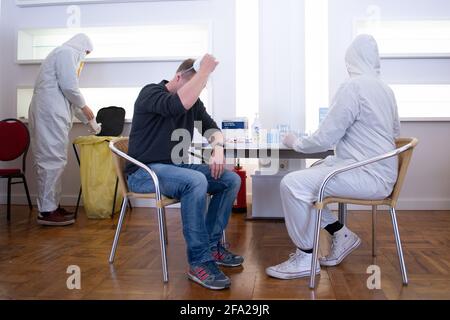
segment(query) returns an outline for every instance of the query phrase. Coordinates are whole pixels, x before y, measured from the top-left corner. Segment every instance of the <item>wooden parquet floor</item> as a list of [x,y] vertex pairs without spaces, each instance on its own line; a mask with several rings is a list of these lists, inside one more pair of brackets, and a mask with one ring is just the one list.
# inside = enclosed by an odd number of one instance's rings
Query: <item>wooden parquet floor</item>
[[[185,274],[187,267],[184,240],[182,236],[179,209],[168,209],[167,214],[169,239],[168,252],[170,281],[165,286],[162,281],[158,233],[154,209],[135,208],[126,218],[114,265],[110,266],[107,261],[117,219],[88,220],[82,210],[75,225],[67,227],[43,227],[36,224],[36,210],[30,214],[26,206],[13,206],[11,223],[6,222],[5,206],[0,206],[0,299],[450,299],[450,211],[399,211],[398,218],[410,283],[407,287],[402,287],[396,250],[389,215],[384,211],[380,211],[378,217],[378,257],[371,257],[371,214],[367,211],[351,211],[348,218],[349,227],[362,238],[362,245],[339,266],[332,268],[323,268],[315,290],[308,289],[308,279],[278,280],[267,277],[264,271],[266,267],[286,260],[293,247],[282,220],[247,221],[242,214],[233,214],[227,230],[227,235],[232,251],[244,255],[246,260],[243,267],[222,270],[232,278],[232,288],[222,291],[211,291],[189,281]],[[81,290],[68,290],[65,283],[69,275],[66,271],[69,265],[78,265],[81,270]],[[367,267],[374,264],[381,268],[381,289],[369,290],[365,284],[370,274],[366,273]],[[326,254],[330,242],[328,234],[323,232],[321,238],[321,254]]]

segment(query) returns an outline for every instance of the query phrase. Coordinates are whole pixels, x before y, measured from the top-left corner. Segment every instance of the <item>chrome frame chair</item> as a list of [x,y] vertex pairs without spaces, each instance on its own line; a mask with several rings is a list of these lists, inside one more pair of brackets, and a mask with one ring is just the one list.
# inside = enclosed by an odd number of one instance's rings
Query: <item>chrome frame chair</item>
[[[123,200],[122,205],[109,259],[109,263],[113,264],[120,234],[127,207],[128,201],[131,198],[135,198],[156,199],[156,204],[161,252],[163,279],[164,282],[168,282],[168,273],[166,249],[167,239],[167,230],[165,212],[165,207],[179,202],[179,200],[166,197],[161,194],[160,190],[159,181],[157,175],[147,166],[133,158],[127,155],[128,149],[128,137],[113,139],[109,144],[109,146],[112,152],[117,176],[119,180],[120,189],[123,195]],[[129,192],[128,187],[123,172],[125,161],[126,160],[147,171],[152,179],[155,186],[155,193],[137,193]]]
[[[327,204],[334,203],[338,203],[340,207],[348,203],[360,205],[367,205],[372,206],[372,254],[376,257],[376,213],[378,205],[386,205],[390,207],[390,212],[399,260],[403,283],[404,285],[408,284],[407,274],[397,221],[395,208],[401,188],[405,178],[414,147],[418,144],[418,139],[414,138],[400,138],[395,141],[397,149],[379,156],[355,163],[338,169],[328,174],[323,181],[320,187],[319,192],[318,199],[315,205],[317,212],[315,224],[315,231],[313,247],[313,256],[311,264],[310,280],[309,287],[315,289],[315,271],[318,261],[319,242],[320,232],[320,223],[322,215],[322,211]],[[399,158],[399,171],[396,183],[391,194],[388,198],[379,200],[369,200],[331,197],[324,198],[325,189],[332,178],[341,173],[396,156]]]
[[[141,162],[127,155],[129,137],[122,137],[110,141],[109,146],[112,152],[116,171],[121,191],[123,195],[123,200],[116,230],[109,258],[109,263],[113,264],[121,230],[127,207],[130,198],[135,198],[156,199],[156,203],[160,241],[161,257],[163,277],[163,281],[167,283],[169,279],[168,274],[166,247],[168,243],[166,218],[165,213],[165,207],[174,204],[179,203],[179,199],[168,198],[161,194],[159,182],[158,178],[154,171]],[[155,193],[139,193],[129,192],[127,184],[123,172],[125,161],[126,160],[147,171],[154,182],[155,188]],[[225,246],[226,240],[226,234],[224,229],[221,241]],[[210,195],[207,196],[207,203],[209,205]]]

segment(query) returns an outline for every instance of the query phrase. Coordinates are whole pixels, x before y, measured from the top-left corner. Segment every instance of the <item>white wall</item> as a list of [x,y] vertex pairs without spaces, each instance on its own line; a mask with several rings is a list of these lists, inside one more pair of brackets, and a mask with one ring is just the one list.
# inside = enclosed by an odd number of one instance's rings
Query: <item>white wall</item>
[[[213,29],[212,52],[221,61],[213,76],[211,84],[214,95],[212,103],[213,113],[218,122],[235,114],[235,96],[234,81],[235,77],[234,0],[198,0],[194,1],[171,1],[136,3],[81,5],[81,26],[135,25],[161,23],[197,22],[210,21]],[[55,6],[20,8],[15,5],[13,0],[1,0],[3,16],[0,22],[0,41],[2,58],[0,62],[1,77],[3,94],[0,98],[0,118],[16,117],[16,86],[33,86],[39,67],[38,65],[19,65],[15,63],[17,29],[26,28],[65,27],[68,15],[66,13],[67,6]],[[96,86],[143,86],[148,83],[157,82],[163,79],[170,79],[180,62],[147,62],[145,63],[92,63],[86,65],[80,79],[80,87]],[[63,177],[63,204],[75,204],[79,183],[79,171],[73,151],[70,145],[68,165]],[[27,176],[32,196],[36,194],[35,175],[32,168],[31,155],[28,155]],[[21,184],[13,187],[13,201],[25,203],[24,193]],[[78,136],[87,134],[87,129],[79,124],[75,124],[70,135],[71,140]],[[0,188],[0,202],[6,202],[6,188],[3,183]],[[124,135],[129,133],[129,125],[126,125]]]
[[[260,105],[261,119],[265,128],[290,120],[292,128],[303,129],[304,123],[303,115],[305,82],[304,73],[304,36],[303,21],[304,11],[303,0],[261,0],[260,11]],[[213,77],[214,96],[213,107],[214,115],[218,121],[226,117],[234,116],[235,109],[234,0],[197,1],[87,5],[82,6],[82,26],[88,26],[137,24],[157,22],[184,21],[210,19],[214,25],[213,51],[222,62]],[[402,122],[402,136],[417,136],[421,140],[412,161],[411,166],[400,200],[400,209],[450,209],[450,145],[450,122]],[[329,84],[331,96],[335,93],[339,85],[346,77],[344,54],[353,37],[352,24],[354,17],[365,17],[368,5],[379,5],[382,19],[450,19],[450,0],[329,0]],[[65,6],[30,8],[18,8],[13,4],[14,0],[2,0],[2,17],[0,23],[0,91],[0,118],[15,116],[15,88],[20,85],[32,85],[39,66],[20,66],[15,63],[15,36],[18,28],[33,27],[64,27],[66,20]],[[140,85],[170,77],[177,63],[138,63],[90,64],[82,71],[81,86],[106,85]],[[382,61],[382,72],[384,80],[394,83],[408,82],[413,83],[431,82],[450,83],[450,59],[397,59]],[[64,203],[74,203],[79,185],[78,168],[74,160],[73,152],[69,150],[69,164],[64,177]],[[28,176],[31,186],[31,193],[35,193],[35,178],[28,160]],[[70,138],[86,133],[86,129],[76,124]],[[24,201],[21,186],[14,186],[15,200]],[[4,201],[5,188],[2,184],[0,192]]]

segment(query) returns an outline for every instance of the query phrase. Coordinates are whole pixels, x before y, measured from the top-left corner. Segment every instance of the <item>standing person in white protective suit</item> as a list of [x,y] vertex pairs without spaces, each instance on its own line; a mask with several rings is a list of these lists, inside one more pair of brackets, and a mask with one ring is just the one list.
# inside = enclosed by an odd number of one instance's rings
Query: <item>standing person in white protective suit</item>
[[[374,38],[367,35],[360,35],[353,41],[346,54],[346,64],[350,79],[343,84],[338,91],[327,115],[316,132],[308,137],[298,139],[292,133],[286,136],[283,143],[297,151],[307,153],[322,152],[335,147],[335,156],[329,156],[319,165],[286,175],[281,181],[280,190],[286,225],[290,237],[297,248],[296,252],[291,254],[288,260],[278,265],[267,268],[266,273],[270,276],[282,279],[289,279],[310,276],[316,212],[313,204],[317,199],[320,186],[327,174],[342,166],[383,154],[395,149],[395,140],[399,135],[400,126],[395,98],[390,88],[379,79],[380,62],[377,44]],[[390,195],[397,178],[397,158],[391,158],[386,160],[340,174],[331,180],[325,191],[325,196],[330,196],[372,199],[381,199]],[[337,220],[327,207],[323,212],[321,227],[326,229],[332,236],[332,243],[329,255],[319,259],[321,266],[336,266],[347,256],[361,244],[360,238]],[[315,273],[321,272],[319,264]]]
[[67,42],[53,50],[42,63],[35,85],[32,99],[29,110],[29,125],[31,140],[31,145],[34,156],[34,163],[37,175],[37,203],[39,211],[37,222],[43,225],[66,225],[74,223],[74,214],[66,211],[59,207],[61,192],[61,181],[63,172],[67,162],[67,150],[69,143],[69,132],[72,126],[73,114],[85,124],[94,117],[92,110],[87,106],[84,98],[79,89],[78,79],[82,66],[83,58],[93,50],[93,46],[89,38],[83,34],[77,34]]

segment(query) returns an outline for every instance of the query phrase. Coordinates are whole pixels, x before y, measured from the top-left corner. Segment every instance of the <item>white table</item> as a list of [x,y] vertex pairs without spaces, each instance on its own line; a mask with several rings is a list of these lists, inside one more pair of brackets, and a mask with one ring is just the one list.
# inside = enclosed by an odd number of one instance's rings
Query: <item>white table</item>
[[[245,143],[226,143],[224,147],[225,157],[228,158],[249,158],[258,159],[269,158],[278,154],[279,159],[323,159],[327,156],[335,154],[333,150],[329,150],[325,152],[315,153],[304,153],[298,152],[281,144],[267,144]],[[191,155],[206,161],[212,149],[210,145],[203,143],[193,143],[191,149]],[[346,220],[346,213],[347,209],[345,204],[339,204],[338,208],[339,210],[339,221],[345,225]]]
[[[321,159],[334,154],[333,150],[317,153],[304,153],[298,152],[281,144],[267,144],[245,143],[226,143],[224,149],[226,158],[250,158],[259,159],[269,157],[277,153],[277,151],[280,159]],[[203,143],[197,144],[194,143],[191,150],[194,151],[190,154],[200,158],[200,153],[204,153],[208,154],[211,150],[211,146]]]

